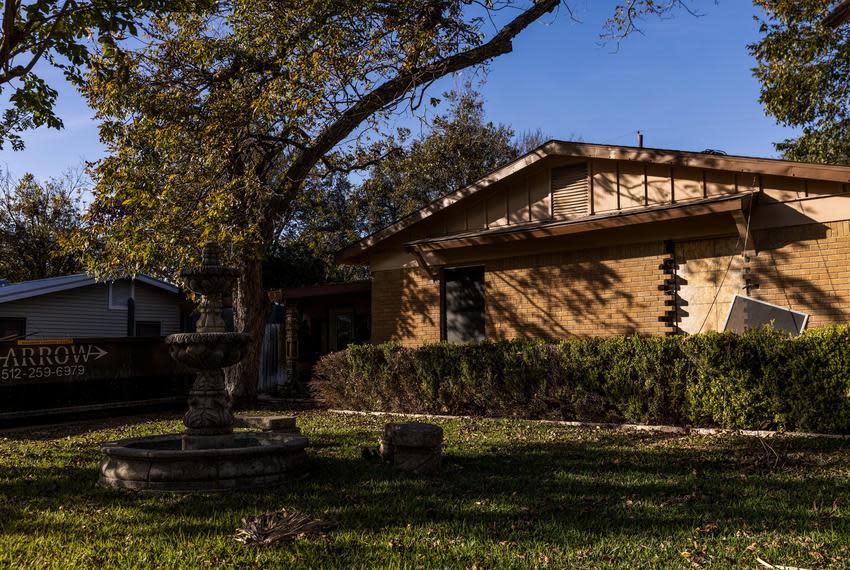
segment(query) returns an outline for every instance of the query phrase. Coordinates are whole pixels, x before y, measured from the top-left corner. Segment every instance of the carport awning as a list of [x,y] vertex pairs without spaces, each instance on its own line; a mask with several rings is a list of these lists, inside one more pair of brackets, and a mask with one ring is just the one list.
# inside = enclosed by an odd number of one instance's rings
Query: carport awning
[[656,207],[647,207],[629,211],[620,211],[583,217],[577,219],[512,226],[413,241],[405,244],[406,249],[420,259],[429,254],[437,254],[441,251],[467,247],[513,243],[530,239],[556,237],[591,232],[608,229],[727,213],[732,216],[742,236],[747,232],[745,212],[749,209],[753,196],[751,192],[714,197],[682,204],[668,204]]

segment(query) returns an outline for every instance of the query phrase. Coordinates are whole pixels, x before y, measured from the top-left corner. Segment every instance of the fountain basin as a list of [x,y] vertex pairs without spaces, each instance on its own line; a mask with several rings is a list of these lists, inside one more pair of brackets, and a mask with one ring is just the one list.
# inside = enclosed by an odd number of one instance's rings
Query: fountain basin
[[244,432],[235,434],[232,447],[216,449],[196,449],[182,450],[182,434],[127,439],[104,444],[102,450],[104,457],[100,467],[99,484],[106,487],[147,492],[196,493],[216,492],[263,488],[278,485],[293,479],[306,462],[307,438],[299,435]]
[[201,370],[213,370],[228,367],[240,361],[244,355],[251,338],[250,334],[233,332],[225,333],[179,333],[168,336],[165,340],[169,347],[170,355],[179,362],[190,367]]
[[186,281],[190,290],[195,291],[218,290],[229,290],[232,283],[238,276],[239,272],[233,268],[218,265],[218,254],[217,252],[211,261],[215,265],[206,265],[201,268],[185,269],[181,271],[181,275]]

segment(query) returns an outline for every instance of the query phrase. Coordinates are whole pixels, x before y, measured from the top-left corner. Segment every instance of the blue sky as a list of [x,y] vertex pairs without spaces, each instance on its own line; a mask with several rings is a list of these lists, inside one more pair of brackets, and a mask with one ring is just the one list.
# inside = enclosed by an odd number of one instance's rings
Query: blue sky
[[[703,17],[695,18],[683,13],[668,21],[648,20],[642,24],[643,34],[635,34],[619,46],[600,44],[599,33],[614,1],[574,0],[575,13],[582,23],[571,22],[562,9],[556,19],[549,15],[524,32],[514,43],[514,51],[493,61],[481,90],[488,119],[513,126],[516,131],[541,129],[553,138],[612,144],[635,144],[635,131],[643,130],[647,146],[688,150],[719,149],[731,154],[776,157],[772,143],[794,134],[793,130],[777,126],[773,119],[766,116],[758,101],[759,85],[750,72],[755,63],[745,47],[758,38],[758,24],[754,20],[755,9],[748,0],[693,0]],[[63,131],[41,129],[27,134],[25,152],[0,151],[0,163],[17,175],[32,171],[39,178],[58,176],[63,170],[100,157],[105,151],[98,141],[97,127],[85,102],[53,72],[44,74],[60,89],[58,110],[66,125]],[[463,81],[456,78],[434,86],[433,95]]]

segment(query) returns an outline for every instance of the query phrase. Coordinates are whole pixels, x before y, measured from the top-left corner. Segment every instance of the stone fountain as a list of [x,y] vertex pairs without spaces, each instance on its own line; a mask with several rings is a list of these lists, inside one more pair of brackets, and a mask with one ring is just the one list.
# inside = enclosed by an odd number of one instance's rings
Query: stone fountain
[[201,268],[183,271],[182,275],[191,290],[201,295],[197,332],[174,334],[165,339],[173,359],[198,372],[188,398],[189,408],[183,419],[183,434],[128,439],[106,444],[102,447],[104,458],[101,464],[99,482],[105,486],[123,489],[185,493],[260,488],[278,484],[288,479],[306,460],[307,439],[299,435],[252,432],[234,433],[230,399],[226,391],[223,369],[240,361],[251,338],[245,333],[226,332],[221,314],[223,295],[231,289],[236,276],[235,270],[220,264],[221,249],[209,242],[203,249],[203,263]]

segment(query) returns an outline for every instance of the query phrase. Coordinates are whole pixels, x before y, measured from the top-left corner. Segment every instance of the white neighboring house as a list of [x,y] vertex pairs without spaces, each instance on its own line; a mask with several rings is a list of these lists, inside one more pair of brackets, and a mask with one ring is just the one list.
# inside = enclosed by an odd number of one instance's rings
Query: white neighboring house
[[166,282],[143,275],[111,282],[96,282],[94,278],[86,274],[71,275],[0,285],[0,340],[103,337],[163,336],[179,332],[181,327],[180,293],[178,287]]

